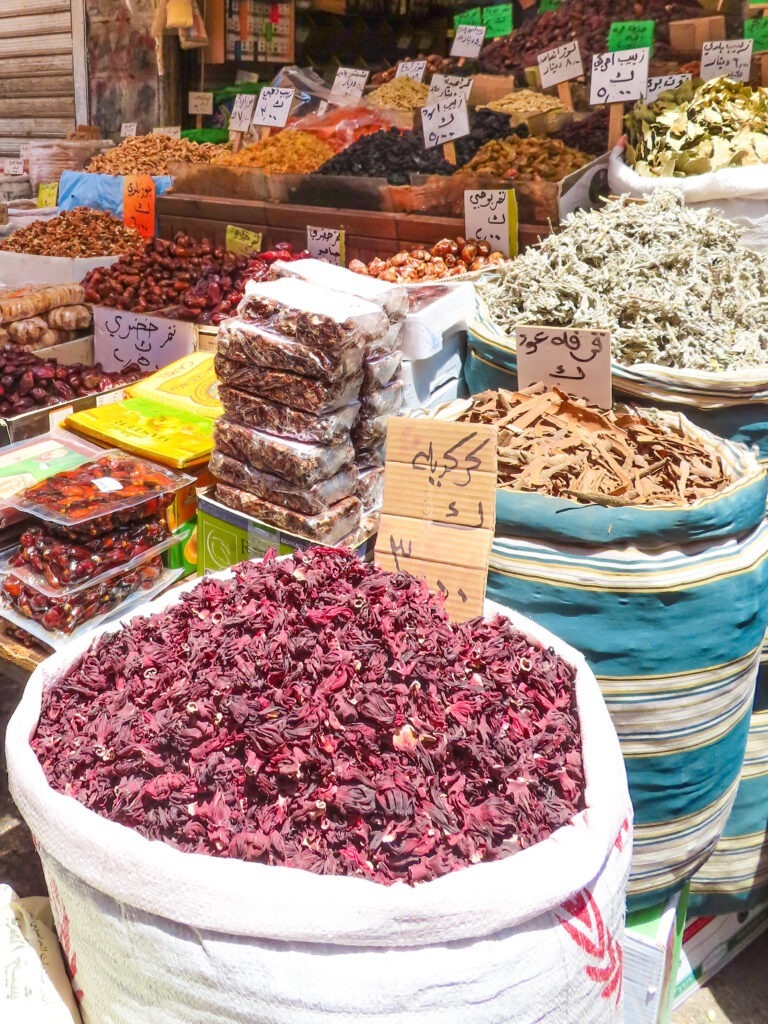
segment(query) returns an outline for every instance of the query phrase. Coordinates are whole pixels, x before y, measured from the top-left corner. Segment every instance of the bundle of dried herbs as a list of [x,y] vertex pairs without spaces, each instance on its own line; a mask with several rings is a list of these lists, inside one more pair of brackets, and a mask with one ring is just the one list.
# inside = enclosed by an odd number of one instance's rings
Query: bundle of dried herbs
[[518,392],[488,391],[473,397],[471,408],[460,417],[464,422],[496,425],[498,429],[498,479],[500,489],[534,492],[584,502],[608,505],[687,505],[718,493],[733,481],[718,453],[681,429],[632,412],[603,411],[568,397],[557,389],[548,392],[542,384]]
[[51,786],[107,818],[185,851],[300,868],[320,874],[353,875],[386,884],[399,880],[415,884],[472,864],[503,858],[543,840],[583,807],[584,778],[573,668],[553,651],[534,643],[502,617],[451,624],[438,597],[407,573],[386,573],[341,550],[318,548],[285,559],[241,564],[228,581],[208,577],[163,613],[135,619],[115,633],[105,634],[44,694],[40,721],[32,744]]
[[596,211],[578,211],[566,219],[564,228],[500,269],[497,278],[477,284],[492,321],[506,334],[513,336],[517,325],[544,325],[610,329],[613,358],[622,365],[646,363],[699,370],[720,371],[768,364],[768,258],[739,244],[740,229],[713,210],[686,208],[678,195],[663,189],[643,204],[619,199]]
[[696,87],[692,81],[685,82],[678,89],[664,93],[654,103],[639,102],[625,118],[628,141],[624,159],[638,174],[649,177],[682,177],[717,171],[724,168],[768,163],[768,88],[753,89],[750,85],[724,78],[715,78]]

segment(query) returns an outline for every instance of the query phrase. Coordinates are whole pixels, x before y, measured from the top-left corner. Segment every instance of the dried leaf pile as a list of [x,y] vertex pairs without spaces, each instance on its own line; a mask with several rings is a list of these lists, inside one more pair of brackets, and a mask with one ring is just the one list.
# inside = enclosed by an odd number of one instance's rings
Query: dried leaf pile
[[568,217],[563,228],[507,265],[494,280],[477,284],[493,323],[510,337],[518,325],[562,326],[611,330],[613,360],[625,366],[644,363],[706,371],[719,371],[768,365],[768,258],[739,244],[740,228],[711,209],[688,209],[676,194],[662,189],[644,204],[617,200],[596,211],[579,211]]
[[768,163],[768,88],[753,89],[750,85],[724,78],[716,78],[696,87],[690,80],[675,90],[664,93],[653,103],[639,102],[625,119],[629,140],[624,159],[638,174],[649,177],[682,177],[717,171],[723,168]]
[[583,502],[614,506],[639,505],[686,505],[718,493],[733,481],[719,454],[684,432],[630,412],[616,413],[587,406],[585,401],[571,399],[557,389],[547,392],[541,384],[520,392],[488,391],[474,397],[472,407],[460,418],[466,422],[496,425],[498,429],[498,473],[500,489],[534,492]]

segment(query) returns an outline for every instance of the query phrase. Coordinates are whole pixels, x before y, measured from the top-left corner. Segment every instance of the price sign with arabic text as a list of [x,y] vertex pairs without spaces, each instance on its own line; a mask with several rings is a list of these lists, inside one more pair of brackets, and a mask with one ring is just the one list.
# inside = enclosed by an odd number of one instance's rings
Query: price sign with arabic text
[[41,208],[50,207],[54,207],[57,205],[58,193],[58,182],[51,182],[49,183],[40,183],[38,187],[37,202],[37,206]]
[[295,93],[294,89],[271,87],[263,88],[258,98],[253,118],[253,123],[260,126],[269,127],[284,127],[287,122]]
[[120,133],[121,138],[135,137],[137,134],[137,122],[122,122]]
[[261,232],[255,232],[233,225],[228,225],[226,229],[225,244],[226,251],[239,255],[248,256],[261,251],[263,236]]
[[436,73],[432,76],[427,102],[427,107],[442,99],[448,99],[458,96],[463,96],[468,103],[473,84],[473,79],[456,76],[447,76]]
[[584,74],[583,64],[578,39],[539,54],[537,56],[542,88],[554,87],[564,82],[580,77]]
[[342,103],[347,100],[356,100],[362,96],[369,76],[369,71],[346,67],[340,67],[337,72],[331,90],[330,101],[336,103]]
[[745,20],[744,25],[744,33],[745,39],[751,39],[753,43],[753,52],[758,53],[765,53],[768,49],[768,17],[761,18],[750,18]]
[[141,174],[125,176],[123,187],[123,220],[126,226],[135,228],[145,238],[152,238],[155,233],[155,213],[156,191],[155,183],[150,175]]
[[6,174],[15,176],[24,174],[24,160],[19,158],[20,159],[6,159],[4,165],[4,170]]
[[209,92],[190,92],[188,95],[188,111],[190,115],[212,115],[213,111],[213,93]]
[[569,328],[528,326],[516,328],[516,343],[518,386],[522,389],[541,382],[548,388],[558,387],[563,391],[605,409],[610,409],[612,405],[611,370],[611,347],[610,332],[606,330],[577,330]]
[[153,130],[153,134],[160,135],[175,139],[181,139],[181,126],[168,126],[166,127],[158,127]]
[[497,465],[497,432],[495,427],[391,416],[388,423],[383,505],[375,554],[376,563],[391,571],[406,571],[426,579],[431,589],[445,596],[446,609],[455,622],[482,614],[490,551],[494,533]]
[[307,226],[307,249],[312,257],[340,266],[345,266],[345,230]]
[[453,97],[441,99],[428,106],[421,108],[422,127],[426,149],[454,141],[470,134],[467,103],[464,95],[458,95]]
[[483,13],[481,8],[473,8],[457,14],[453,16],[454,28],[457,29],[462,25],[483,26]]
[[685,82],[691,80],[691,74],[671,74],[673,75],[650,77],[648,78],[646,95],[645,98],[647,103],[653,103],[663,92],[676,89]]
[[640,21],[627,21],[615,22],[610,25],[608,40],[608,50],[612,52],[642,48],[647,47],[652,54],[655,29],[655,22],[651,20],[642,20]]
[[450,52],[451,56],[462,58],[474,58],[478,57],[482,48],[486,32],[486,27],[466,24],[457,26]]
[[146,372],[157,370],[193,352],[195,343],[195,325],[191,323],[148,314],[139,314],[96,305],[94,309],[94,358],[109,372],[122,370],[129,363],[136,363]]
[[700,69],[700,76],[702,80],[707,81],[713,78],[723,76],[732,78],[738,81],[748,82],[750,77],[753,43],[752,39],[726,40],[708,41],[703,44]]
[[518,254],[518,220],[516,196],[514,190],[485,190],[467,190],[464,194],[465,222],[465,236],[488,242],[494,251],[499,251],[509,258]]
[[236,97],[234,102],[229,124],[229,130],[233,132],[240,132],[244,133],[250,130],[257,98],[256,95],[243,93],[239,93]]
[[513,9],[511,3],[495,5],[483,8],[483,22],[486,28],[486,35],[489,40],[509,35],[513,32]]
[[426,68],[427,61],[401,61],[397,66],[395,77],[408,77],[418,81],[422,81]]
[[593,57],[590,87],[590,105],[598,105],[633,101],[644,97],[647,87],[649,60],[649,50],[645,48],[627,50],[598,54]]

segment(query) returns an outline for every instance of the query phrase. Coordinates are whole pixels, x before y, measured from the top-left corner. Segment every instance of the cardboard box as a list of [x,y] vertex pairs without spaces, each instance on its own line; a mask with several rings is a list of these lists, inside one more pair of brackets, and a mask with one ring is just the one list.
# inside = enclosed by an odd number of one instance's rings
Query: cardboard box
[[5,285],[13,287],[25,284],[42,282],[53,285],[79,283],[89,271],[98,267],[110,266],[118,260],[118,256],[110,256],[83,258],[55,257],[15,253],[8,251],[0,251],[0,281]]
[[768,928],[768,901],[750,910],[732,914],[693,918],[687,922],[683,936],[683,944],[674,992],[674,1008],[678,1007],[689,996],[697,990]]
[[194,517],[198,508],[198,492],[202,489],[210,487],[215,481],[206,463],[196,467],[189,467],[183,471],[186,475],[195,477],[195,482],[180,489],[176,494],[173,502],[166,512],[167,521],[171,530],[175,531]]
[[726,21],[724,14],[707,17],[669,22],[670,46],[674,52],[684,55],[700,55],[702,47],[705,42],[723,40],[727,38]]
[[687,907],[688,886],[673,896],[667,902],[631,915],[627,919],[624,944],[624,1024],[668,1024],[671,1014],[672,1000],[679,962]]
[[486,74],[474,75],[470,99],[473,106],[484,106],[518,89],[514,75],[506,76]]
[[181,579],[197,572],[197,519],[196,515],[187,522],[173,531],[175,537],[179,538],[179,543],[164,552],[163,559],[166,567],[172,569],[182,569]]
[[[198,574],[225,569],[244,560],[262,557],[271,547],[282,556],[311,546],[316,542],[286,533],[221,504],[204,491],[198,495]],[[365,558],[373,554],[376,529],[352,538],[349,545],[359,557]],[[334,546],[347,546],[343,541]]]

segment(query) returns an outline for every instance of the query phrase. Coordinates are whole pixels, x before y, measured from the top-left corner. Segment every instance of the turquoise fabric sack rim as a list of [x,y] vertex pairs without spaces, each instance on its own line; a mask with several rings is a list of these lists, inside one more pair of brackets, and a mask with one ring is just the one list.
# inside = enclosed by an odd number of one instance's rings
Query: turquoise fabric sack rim
[[[107,211],[121,219],[123,215],[123,191],[125,176],[89,173],[84,171],[64,171],[60,179],[58,205],[61,210],[71,210],[81,206],[87,206],[94,209]],[[152,176],[156,186],[156,195],[161,195],[171,188],[172,182],[171,176]]]

